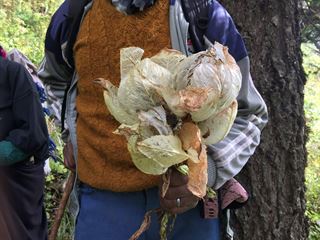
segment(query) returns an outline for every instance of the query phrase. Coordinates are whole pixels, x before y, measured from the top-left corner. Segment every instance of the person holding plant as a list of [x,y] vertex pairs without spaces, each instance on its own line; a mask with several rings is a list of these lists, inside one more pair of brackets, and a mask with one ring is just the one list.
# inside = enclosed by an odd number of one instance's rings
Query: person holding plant
[[[54,15],[48,29],[45,42],[46,54],[38,74],[45,84],[51,110],[55,114],[57,123],[66,127],[62,134],[66,144],[65,158],[67,163],[76,162],[77,183],[72,197],[77,216],[75,231],[75,240],[100,239],[128,239],[139,227],[146,211],[159,207],[171,213],[178,213],[173,231],[167,238],[177,240],[197,239],[202,240],[220,239],[219,218],[203,219],[202,214],[202,200],[192,194],[187,187],[188,178],[172,168],[169,185],[165,196],[159,195],[159,186],[163,186],[160,177],[142,173],[135,166],[130,157],[125,137],[112,134],[119,124],[106,109],[102,96],[96,92],[101,90],[91,82],[95,79],[103,77],[118,87],[120,80],[120,49],[133,46],[143,49],[145,57],[151,57],[164,48],[173,48],[187,55],[203,50],[216,41],[227,47],[240,68],[242,76],[241,87],[238,97],[238,113],[229,133],[221,142],[207,146],[208,162],[208,186],[218,190],[242,169],[259,144],[261,132],[267,121],[267,110],[264,102],[254,85],[249,72],[249,59],[244,43],[229,14],[217,1],[149,0],[86,0],[75,3],[71,0],[66,0]],[[205,9],[206,27],[202,38],[198,38],[195,22],[192,18],[199,9]],[[154,213],[150,229],[143,235],[144,239],[152,240],[159,239],[159,226]],[[186,10],[191,8],[191,14]]]
[[7,60],[4,49],[0,47],[0,146],[0,233],[1,239],[10,240],[22,240],[26,239],[35,240],[43,240],[47,239],[47,226],[46,215],[43,204],[44,196],[44,173],[43,166],[44,162],[48,157],[49,136],[42,108],[36,88],[27,70],[20,64]]

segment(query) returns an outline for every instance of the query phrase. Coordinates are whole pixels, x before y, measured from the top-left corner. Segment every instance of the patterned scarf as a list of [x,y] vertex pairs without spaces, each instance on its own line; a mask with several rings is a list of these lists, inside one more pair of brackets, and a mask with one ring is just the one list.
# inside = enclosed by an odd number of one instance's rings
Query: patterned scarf
[[117,10],[127,15],[133,14],[138,11],[142,11],[146,8],[152,6],[156,0],[112,0],[112,4],[116,7]]

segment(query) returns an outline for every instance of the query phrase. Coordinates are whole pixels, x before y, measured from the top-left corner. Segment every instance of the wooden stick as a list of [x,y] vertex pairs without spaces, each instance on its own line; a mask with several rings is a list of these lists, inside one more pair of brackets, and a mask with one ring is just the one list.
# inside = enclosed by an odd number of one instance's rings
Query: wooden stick
[[75,179],[75,173],[71,171],[68,177],[64,192],[61,199],[58,209],[56,211],[54,222],[52,226],[48,240],[56,240],[58,232],[64,213],[69,197],[73,188],[74,183]]

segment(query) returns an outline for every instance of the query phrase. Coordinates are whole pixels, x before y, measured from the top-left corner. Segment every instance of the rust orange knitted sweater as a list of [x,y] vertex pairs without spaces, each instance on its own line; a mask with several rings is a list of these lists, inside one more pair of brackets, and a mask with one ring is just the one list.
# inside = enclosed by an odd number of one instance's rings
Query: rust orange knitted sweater
[[77,123],[78,159],[78,172],[80,180],[96,188],[120,192],[129,191],[136,191],[152,187],[158,184],[159,177],[143,174],[137,169],[132,162],[128,151],[125,138],[111,133],[120,125],[108,112],[104,102],[102,90],[91,82],[95,79],[101,77],[108,79],[118,87],[120,80],[120,49],[124,47],[135,46],[145,49],[145,57],[152,56],[163,48],[170,47],[169,22],[169,0],[157,0],[155,5],[144,11],[133,15],[126,16],[116,10],[112,5],[110,0],[94,0],[92,8],[87,14],[81,26],[76,43],[74,47],[76,67],[79,75],[77,100],[76,105],[78,114]]

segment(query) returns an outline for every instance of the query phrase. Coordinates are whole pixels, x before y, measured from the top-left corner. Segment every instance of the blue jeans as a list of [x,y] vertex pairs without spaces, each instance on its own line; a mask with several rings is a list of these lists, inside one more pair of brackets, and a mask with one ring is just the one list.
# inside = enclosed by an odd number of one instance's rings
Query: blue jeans
[[[104,191],[92,188],[86,185],[82,185],[79,190],[80,210],[76,223],[75,240],[128,240],[133,233],[139,228],[144,218],[144,214],[149,210],[154,209],[159,207],[158,187],[143,191],[126,193],[119,193],[108,191]],[[198,205],[197,207],[182,214],[178,215],[172,232],[168,236],[168,240],[219,240],[219,223],[218,219],[203,219],[201,216],[202,207]],[[160,239],[159,234],[159,223],[157,214],[153,214],[150,228],[138,240],[155,240]]]

